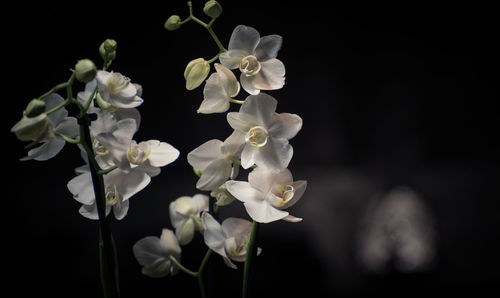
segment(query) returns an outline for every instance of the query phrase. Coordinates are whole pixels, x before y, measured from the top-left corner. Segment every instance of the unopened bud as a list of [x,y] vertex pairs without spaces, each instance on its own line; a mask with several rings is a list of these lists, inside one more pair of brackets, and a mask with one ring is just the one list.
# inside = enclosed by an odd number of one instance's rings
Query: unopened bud
[[83,59],[78,61],[75,67],[75,75],[77,80],[84,83],[87,83],[93,80],[96,76],[97,72],[97,68],[93,62],[91,60],[87,59]]
[[22,141],[37,141],[37,142],[49,139],[54,135],[54,129],[52,123],[45,113],[42,113],[35,117],[27,117],[26,115],[17,123],[11,128],[11,132],[15,133],[18,139]]
[[100,45],[99,49],[99,53],[101,57],[105,60],[114,60],[116,57],[117,42],[115,40],[111,39],[107,39]]
[[203,9],[204,13],[212,18],[216,18],[220,16],[222,12],[222,8],[220,4],[216,1],[215,0],[211,0],[206,2],[204,7]]
[[196,88],[205,80],[208,75],[210,71],[210,65],[207,61],[202,58],[198,58],[193,60],[189,62],[185,69],[184,76],[186,80],[186,90],[192,90]]
[[25,110],[25,116],[29,117],[30,118],[35,117],[45,112],[46,105],[44,101],[36,99],[34,99],[30,101]]
[[181,25],[181,20],[179,16],[177,15],[173,15],[169,17],[165,23],[164,26],[165,29],[171,31],[178,29]]

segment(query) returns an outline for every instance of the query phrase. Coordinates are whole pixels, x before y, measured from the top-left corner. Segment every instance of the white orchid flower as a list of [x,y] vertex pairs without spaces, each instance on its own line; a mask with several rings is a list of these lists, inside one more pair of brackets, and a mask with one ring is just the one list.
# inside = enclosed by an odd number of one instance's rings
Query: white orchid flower
[[111,105],[106,107],[107,108],[115,107],[116,108],[134,108],[142,104],[143,100],[139,95],[140,93],[140,86],[130,82],[130,79],[119,73],[103,71],[101,70],[97,72],[96,79],[100,97],[101,97],[104,105]]
[[230,106],[230,100],[238,94],[240,90],[240,85],[232,71],[220,64],[214,63],[216,72],[211,75],[206,82],[203,92],[204,99],[196,112],[205,114],[226,112]]
[[[115,218],[119,220],[124,218],[127,213],[129,207],[129,203],[128,199],[146,187],[150,183],[151,179],[147,174],[141,171],[131,171],[127,173],[116,169],[103,176],[104,181],[106,205],[106,217],[113,210]],[[72,194],[74,199],[83,204],[79,211],[81,215],[87,218],[95,220],[99,219],[98,215],[93,183],[89,167],[90,166],[86,165],[76,169],[78,175],[68,182],[67,187]]]
[[118,119],[115,114],[95,107],[90,107],[87,113],[93,113],[97,114],[97,119],[91,122],[89,128],[92,147],[96,160],[101,168],[102,169],[106,169],[115,166],[115,160],[112,152],[117,149],[108,144],[104,145],[98,140],[102,136],[106,136],[110,135],[115,136],[118,138],[131,138],[137,130],[136,120],[132,118]]
[[172,231],[168,229],[163,229],[160,238],[153,236],[148,236],[141,239],[134,244],[133,248],[133,252],[139,264],[143,266],[142,271],[143,274],[150,277],[157,278],[164,277],[170,275],[175,275],[179,269],[170,259],[171,255],[180,262],[181,250],[179,244]]
[[275,113],[277,101],[269,95],[262,93],[261,94],[248,96],[238,112],[231,112],[227,114],[227,120],[233,129],[235,130],[230,138],[234,139],[234,142],[244,145],[241,155],[241,164],[244,169],[248,169],[255,164],[260,167],[264,167],[277,170],[285,169],[288,165],[293,155],[293,149],[288,140],[294,137],[302,127],[302,120],[298,115],[287,113]]
[[240,81],[244,90],[253,95],[257,94],[262,90],[275,90],[283,87],[285,79],[285,68],[283,63],[279,60],[276,57],[282,44],[282,37],[278,35],[269,35],[261,38],[259,32],[251,27],[240,25],[233,30],[229,43],[228,50],[221,54],[219,58],[222,64],[230,69],[234,69],[239,68],[241,72]]
[[[43,116],[42,121],[46,122],[46,130],[43,135],[45,136],[39,142],[43,144],[30,150],[27,156],[21,159],[23,161],[34,159],[34,160],[43,161],[47,160],[57,155],[62,149],[67,142],[56,133],[59,133],[70,138],[76,138],[79,134],[79,129],[76,118],[72,117],[68,117],[68,111],[64,107],[47,115],[44,113],[37,117]],[[58,94],[55,93],[48,96],[43,100],[45,103],[45,110],[47,111],[63,103],[64,99]]]
[[115,165],[119,167],[122,171],[128,172],[136,168],[147,173],[152,178],[160,173],[160,168],[171,163],[177,159],[179,155],[179,151],[170,144],[156,140],[151,140],[138,143],[132,139],[133,135],[136,131],[136,125],[135,120],[129,118],[121,120],[115,123],[116,129],[106,129],[101,133],[96,135],[96,139],[99,146],[102,146],[102,150],[111,156]]
[[[100,107],[103,111],[112,113],[112,114],[117,121],[124,119],[130,118],[136,120],[137,129],[140,127],[141,117],[139,111],[135,108],[120,108],[109,105],[108,107]],[[96,110],[93,103],[96,98],[96,94],[93,94],[94,90],[97,86],[97,80],[95,79],[85,85],[85,90],[77,93],[77,99],[82,105],[86,105],[89,100],[91,100],[90,109],[88,112],[91,112],[91,110]],[[142,87],[138,84],[134,84],[137,90],[137,96],[142,97]],[[101,101],[98,102],[102,105],[104,104]],[[94,96],[91,98],[92,94]]]
[[291,222],[298,222],[303,219],[295,217],[282,210],[292,206],[300,199],[305,191],[308,182],[303,180],[298,181],[294,181],[291,172],[287,169],[280,172],[271,171],[258,167],[251,172],[248,176],[248,182],[231,180],[226,182],[226,189],[237,199],[243,202],[247,212],[252,219],[260,223],[268,223],[282,219]]
[[180,244],[185,245],[189,243],[193,239],[195,231],[203,232],[203,226],[201,222],[200,213],[203,211],[208,211],[208,203],[209,199],[208,196],[201,194],[197,194],[192,197],[185,196],[181,197],[170,203],[169,210],[170,219],[173,227],[175,228],[175,232]]
[[[231,217],[224,220],[221,224],[216,220],[207,212],[202,212],[202,220],[204,228],[204,240],[207,246],[215,252],[222,256],[226,265],[231,268],[235,269],[238,267],[231,261],[244,262],[246,257],[248,242],[252,227],[252,223],[247,220]],[[260,254],[261,249],[257,247],[257,254]]]
[[228,138],[223,142],[216,139],[210,140],[201,145],[189,153],[187,157],[188,162],[192,167],[201,171],[202,173],[196,185],[198,189],[207,191],[216,189],[229,179],[235,179],[239,171],[239,164],[234,164],[234,158],[237,158],[240,152],[241,152],[242,144],[237,142],[238,140],[234,138]]

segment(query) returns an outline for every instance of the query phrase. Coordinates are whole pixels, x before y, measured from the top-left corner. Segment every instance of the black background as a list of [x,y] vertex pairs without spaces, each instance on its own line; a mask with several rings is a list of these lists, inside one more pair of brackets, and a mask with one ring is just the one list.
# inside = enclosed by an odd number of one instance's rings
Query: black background
[[[495,9],[477,4],[377,4],[354,3],[350,5],[318,2],[222,1],[224,12],[213,28],[226,46],[233,28],[241,23],[256,28],[262,35],[279,34],[285,39],[278,56],[287,69],[285,88],[267,92],[278,99],[278,112],[298,113],[304,120],[303,130],[291,141],[295,153],[289,167],[296,178],[308,180],[308,191],[290,213],[305,219],[301,224],[278,222],[260,226],[259,244],[264,253],[257,259],[254,286],[255,297],[310,297],[419,296],[432,293],[467,297],[498,293],[498,208],[498,137],[497,112],[493,104],[498,98],[498,35]],[[98,46],[106,37],[118,41],[117,58],[110,69],[124,74],[143,86],[142,124],[135,140],[161,139],[182,151],[178,161],[165,167],[147,188],[132,198],[128,217],[112,225],[119,249],[123,297],[197,297],[197,281],[184,274],[155,280],[142,275],[132,253],[132,245],[143,236],[160,235],[162,228],[170,228],[167,205],[178,196],[197,194],[195,177],[185,159],[188,152],[211,138],[224,139],[231,131],[224,114],[210,115],[195,114],[202,99],[202,87],[190,92],[184,89],[183,69],[190,60],[200,57],[212,58],[218,50],[206,31],[192,21],[173,33],[163,29],[163,23],[172,13],[186,18],[188,11],[184,1],[133,2],[135,3],[17,4],[3,9],[2,33],[3,63],[3,160],[7,162],[2,209],[4,291],[14,290],[14,297],[23,297],[34,291],[38,295],[56,297],[95,297],[100,295],[97,256],[97,224],[78,215],[79,202],[74,201],[64,185],[74,176],[74,168],[83,164],[76,147],[69,145],[56,157],[46,162],[18,162],[25,154],[23,144],[7,131],[19,120],[27,103],[69,77],[77,59],[90,58],[100,65]],[[419,193],[433,215],[438,238],[435,264],[425,272],[404,274],[390,268],[384,273],[366,272],[356,258],[356,234],[364,207],[373,195],[382,193],[403,184]],[[243,265],[236,271],[226,268],[217,255],[213,259],[214,297],[238,297]],[[205,251],[199,234],[189,246],[183,247],[183,264],[196,269]],[[236,204],[221,214],[245,216],[244,211]],[[203,20],[202,1],[193,1],[195,14]]]

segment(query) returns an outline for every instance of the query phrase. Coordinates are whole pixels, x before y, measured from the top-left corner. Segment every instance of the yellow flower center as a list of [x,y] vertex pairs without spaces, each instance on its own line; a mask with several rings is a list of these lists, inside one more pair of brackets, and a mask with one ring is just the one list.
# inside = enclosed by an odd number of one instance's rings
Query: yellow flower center
[[127,157],[130,163],[134,164],[135,165],[139,165],[143,163],[149,156],[151,151],[150,146],[146,142],[142,142],[138,144],[134,142],[132,142],[127,153]]
[[266,145],[269,136],[267,131],[264,127],[260,126],[255,126],[251,128],[250,128],[245,137],[245,141],[256,147],[261,147],[265,145]]
[[118,73],[113,73],[108,81],[108,89],[111,94],[116,94],[126,88],[129,82],[129,79]]
[[243,73],[247,76],[253,76],[257,74],[260,70],[261,69],[261,65],[255,56],[251,55],[244,57],[240,62],[240,63],[239,67],[241,72]]
[[118,201],[119,195],[117,190],[116,185],[112,184],[113,185],[108,185],[105,189],[105,195],[106,203],[108,206],[112,206],[116,204]]
[[110,152],[96,139],[98,138],[94,138],[93,143],[93,147],[94,151],[97,155],[104,156],[102,155],[106,155]]
[[275,192],[275,196],[277,197],[279,206],[282,206],[287,202],[293,198],[295,190],[293,186],[291,185],[286,185],[282,184],[281,186],[280,184],[279,190],[277,194]]

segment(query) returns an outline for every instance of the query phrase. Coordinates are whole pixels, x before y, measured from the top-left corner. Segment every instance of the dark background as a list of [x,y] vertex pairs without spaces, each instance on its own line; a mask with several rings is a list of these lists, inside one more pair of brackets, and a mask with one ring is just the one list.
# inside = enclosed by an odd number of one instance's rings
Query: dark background
[[[225,46],[235,25],[244,24],[256,28],[262,35],[279,34],[285,38],[278,56],[287,69],[285,88],[267,92],[278,99],[278,112],[298,113],[304,120],[303,130],[291,141],[295,153],[289,167],[296,178],[308,180],[308,191],[290,213],[305,219],[302,223],[277,222],[260,226],[259,244],[264,253],[257,259],[254,286],[255,297],[312,297],[419,296],[431,293],[470,297],[498,293],[498,175],[498,138],[497,111],[492,104],[498,97],[498,23],[494,8],[477,4],[378,4],[326,5],[322,2],[222,1],[224,12],[213,28]],[[89,58],[101,65],[97,48],[106,37],[118,41],[117,58],[110,69],[124,74],[143,86],[142,124],[135,140],[161,139],[181,150],[179,160],[163,169],[147,188],[132,198],[128,217],[112,224],[119,251],[123,297],[197,297],[197,281],[184,274],[155,280],[142,275],[132,253],[132,245],[143,236],[160,235],[162,228],[171,228],[167,205],[178,196],[197,194],[195,177],[185,159],[188,152],[211,138],[224,139],[231,131],[224,114],[210,115],[195,114],[202,99],[202,87],[190,92],[184,89],[183,69],[190,60],[200,57],[212,58],[218,49],[203,28],[192,21],[173,33],[163,29],[163,23],[172,13],[186,18],[188,11],[184,1],[139,2],[132,3],[30,4],[17,3],[3,9],[2,32],[3,63],[4,159],[8,165],[4,181],[3,220],[3,290],[22,298],[33,291],[40,296],[63,297],[95,297],[100,295],[97,256],[97,224],[78,215],[79,202],[74,201],[64,185],[74,176],[74,168],[83,164],[76,147],[69,145],[56,157],[46,162],[18,162],[25,154],[24,145],[7,131],[19,120],[27,103],[69,77],[77,59]],[[365,207],[374,195],[384,193],[401,184],[411,188],[420,195],[432,215],[437,238],[434,264],[421,272],[403,273],[390,267],[382,273],[367,271],[356,258],[356,240]],[[217,255],[213,259],[215,297],[239,297],[242,263],[237,271],[226,268]],[[196,269],[205,251],[200,234],[183,251],[183,264]],[[237,203],[221,216],[246,215]],[[207,21],[202,12],[204,1],[193,1],[195,15]]]

